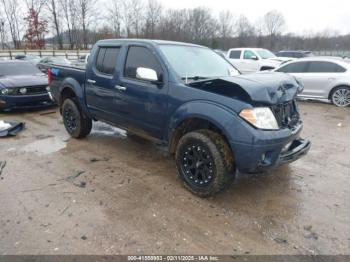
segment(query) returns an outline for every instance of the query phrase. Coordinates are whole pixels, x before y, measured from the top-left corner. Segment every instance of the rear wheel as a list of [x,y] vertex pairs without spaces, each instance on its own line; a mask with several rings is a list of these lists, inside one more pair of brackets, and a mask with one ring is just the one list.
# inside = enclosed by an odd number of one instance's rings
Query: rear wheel
[[338,87],[333,90],[331,96],[331,102],[335,105],[339,107],[346,107],[350,105],[350,88],[345,86],[340,86],[342,87]]
[[176,162],[180,178],[188,189],[194,194],[201,197],[209,197],[221,191],[233,181],[235,176],[235,169],[232,154],[229,147],[223,138],[217,133],[207,130],[201,130],[188,133],[181,138],[178,144],[176,152]]
[[82,138],[87,136],[90,132],[92,128],[92,119],[84,115],[78,105],[75,99],[68,98],[64,100],[62,107],[62,111],[63,121],[66,129],[69,134],[73,137],[78,138]]

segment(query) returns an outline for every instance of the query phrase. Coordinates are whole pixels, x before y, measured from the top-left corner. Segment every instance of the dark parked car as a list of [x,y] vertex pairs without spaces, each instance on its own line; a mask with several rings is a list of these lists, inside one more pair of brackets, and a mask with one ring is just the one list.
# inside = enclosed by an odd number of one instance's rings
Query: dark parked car
[[85,137],[90,133],[93,120],[99,120],[122,127],[130,132],[153,140],[168,146],[170,154],[174,155],[180,177],[186,187],[193,193],[203,197],[212,195],[223,189],[233,180],[237,170],[244,172],[255,172],[268,169],[294,161],[306,154],[310,147],[310,142],[300,138],[302,125],[295,98],[303,88],[294,77],[286,74],[269,72],[246,75],[237,75],[237,70],[227,61],[208,48],[190,44],[165,41],[124,39],[126,40],[105,40],[97,42],[92,50],[86,69],[58,66],[54,66],[49,70],[50,90],[59,104],[66,130],[72,137],[79,138]]
[[48,91],[48,80],[46,75],[44,74],[31,63],[23,61],[16,61],[0,61],[0,110],[2,111],[16,108],[31,107],[35,107],[52,104]]
[[40,60],[38,64],[36,65],[42,72],[47,73],[47,71],[51,66],[55,64],[58,65],[71,65],[71,62],[67,59],[63,57],[44,57],[44,58]]
[[277,57],[281,57],[296,58],[302,58],[314,56],[312,52],[310,51],[279,51],[276,55]]
[[20,54],[18,55],[14,56],[15,60],[20,60],[27,61],[35,65],[41,60],[40,56],[35,55],[31,54]]

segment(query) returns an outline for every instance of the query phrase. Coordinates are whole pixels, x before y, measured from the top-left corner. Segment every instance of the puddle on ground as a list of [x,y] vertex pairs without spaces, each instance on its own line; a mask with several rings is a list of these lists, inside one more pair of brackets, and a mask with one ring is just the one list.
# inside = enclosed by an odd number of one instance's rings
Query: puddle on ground
[[104,136],[114,136],[122,138],[126,138],[127,134],[127,132],[126,131],[121,129],[107,124],[102,122],[94,122],[93,124],[93,128],[91,132],[91,135]]
[[38,140],[27,145],[22,148],[21,147],[21,151],[26,152],[33,152],[39,155],[45,155],[53,153],[58,151],[66,147],[67,141],[66,143],[66,139],[55,137],[50,137],[44,139]]

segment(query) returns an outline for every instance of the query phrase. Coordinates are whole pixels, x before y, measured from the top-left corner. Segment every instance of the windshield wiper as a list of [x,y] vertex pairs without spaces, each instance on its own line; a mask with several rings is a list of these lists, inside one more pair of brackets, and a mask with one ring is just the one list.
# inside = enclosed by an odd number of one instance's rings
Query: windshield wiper
[[183,77],[180,79],[185,80],[187,79],[196,81],[202,79],[206,79],[209,77],[199,76],[191,76],[187,77]]
[[186,77],[183,77],[180,79],[185,80],[186,85],[188,82],[188,80],[196,81],[201,80],[208,79],[208,77],[200,76],[190,76]]

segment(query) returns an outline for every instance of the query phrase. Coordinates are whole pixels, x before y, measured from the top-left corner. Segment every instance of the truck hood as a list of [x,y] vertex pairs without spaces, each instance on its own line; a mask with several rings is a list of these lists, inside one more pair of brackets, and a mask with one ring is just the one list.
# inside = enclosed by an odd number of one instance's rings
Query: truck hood
[[190,86],[201,90],[236,99],[253,104],[259,104],[272,105],[284,103],[293,100],[298,93],[302,92],[303,87],[299,81],[294,77],[283,73],[269,72],[260,72],[262,73],[257,73],[232,77],[224,77],[193,82],[189,84]]
[[275,68],[279,66],[280,65],[282,61],[279,60],[275,58],[270,58],[268,59],[262,59],[260,63],[261,66],[270,66]]
[[26,75],[6,76],[0,76],[0,88],[7,88],[24,87],[31,86],[48,85],[48,80],[46,76],[41,74],[39,75]]

